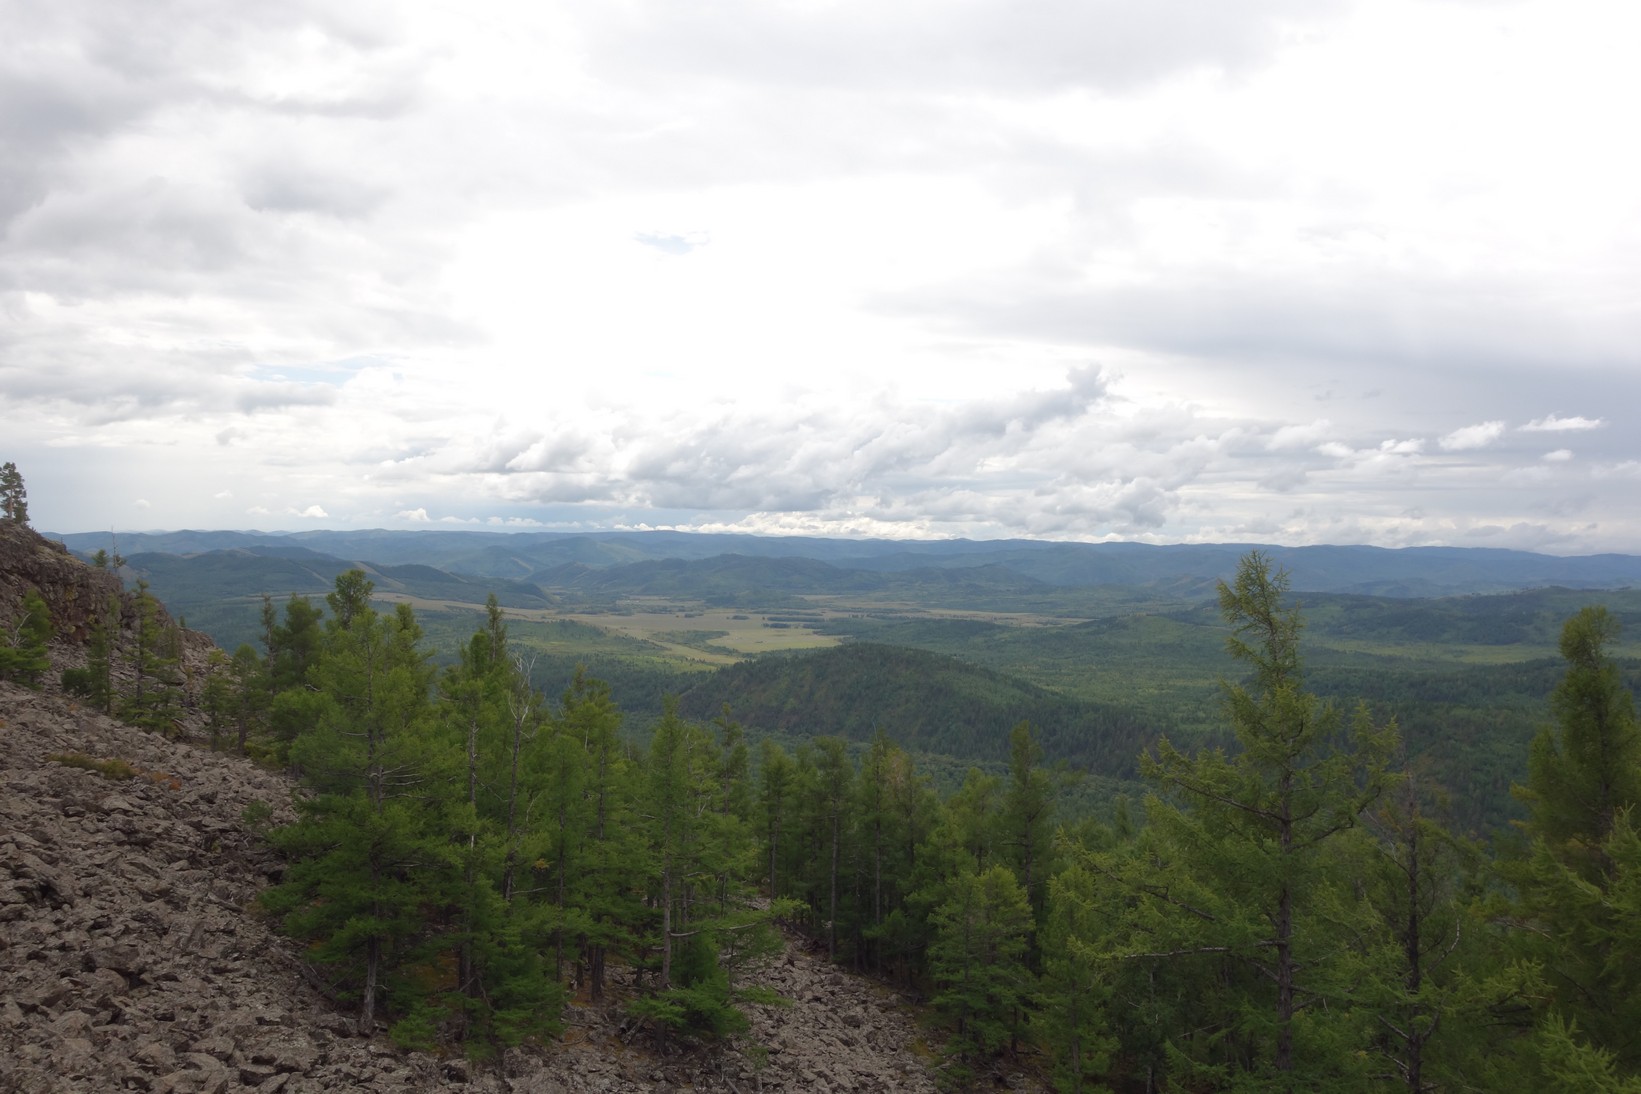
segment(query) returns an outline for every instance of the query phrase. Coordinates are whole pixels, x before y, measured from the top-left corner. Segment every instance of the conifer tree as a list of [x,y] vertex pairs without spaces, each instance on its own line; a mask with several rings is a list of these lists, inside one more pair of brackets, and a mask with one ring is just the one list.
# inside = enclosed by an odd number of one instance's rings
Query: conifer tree
[[854,770],[847,754],[846,744],[840,737],[828,736],[816,739],[817,753],[814,808],[825,855],[825,917],[828,960],[836,960],[839,907],[839,883],[845,833],[845,816],[849,801]]
[[759,824],[767,866],[765,882],[768,894],[772,899],[782,897],[790,891],[790,882],[781,867],[786,848],[785,834],[790,825],[796,786],[796,768],[790,756],[776,743],[766,738],[760,745],[760,775],[757,807]]
[[1517,791],[1529,807],[1527,855],[1503,868],[1520,895],[1515,911],[1525,955],[1541,964],[1567,1035],[1586,1037],[1596,1048],[1612,1053],[1622,1074],[1641,1075],[1641,1045],[1634,1033],[1641,1028],[1641,937],[1634,928],[1641,919],[1641,854],[1637,854],[1636,807],[1641,800],[1641,736],[1632,699],[1606,647],[1618,638],[1618,622],[1605,608],[1589,606],[1566,621],[1559,645],[1568,669],[1551,697],[1558,728],[1541,732],[1532,744],[1527,785]]
[[580,855],[581,867],[573,879],[573,898],[581,912],[578,950],[585,965],[589,994],[594,1001],[604,998],[607,958],[613,953],[632,953],[643,916],[633,879],[644,875],[644,846],[636,816],[637,772],[620,739],[621,713],[611,697],[608,685],[578,670],[562,700],[557,718],[565,733],[582,744],[586,766],[582,787],[586,796],[585,831]]
[[31,588],[25,593],[19,618],[0,635],[0,680],[14,680],[30,687],[36,686],[40,677],[49,667],[48,645],[52,631],[50,612],[46,603],[36,590]]
[[932,1003],[955,1027],[952,1047],[965,1063],[1001,1052],[1017,1036],[1019,1015],[1032,979],[1026,964],[1027,937],[1032,921],[1028,901],[1011,869],[996,864],[981,874],[963,873],[952,880],[949,899],[934,912],[935,937],[930,949],[931,973],[938,985]]
[[1329,886],[1340,884],[1327,851],[1335,837],[1351,829],[1387,783],[1386,763],[1396,741],[1395,728],[1376,729],[1363,710],[1349,722],[1302,687],[1299,613],[1286,603],[1287,577],[1257,551],[1242,559],[1234,583],[1219,585],[1220,608],[1232,630],[1227,649],[1250,670],[1247,682],[1225,684],[1225,709],[1241,750],[1231,756],[1217,750],[1188,757],[1164,738],[1144,768],[1170,798],[1150,800],[1149,817],[1176,864],[1167,881],[1130,877],[1148,916],[1160,917],[1147,926],[1157,957],[1211,957],[1237,965],[1225,1035],[1209,1038],[1193,1062],[1213,1073],[1239,1074],[1277,1091],[1312,1089],[1331,1080],[1348,1055],[1312,1009],[1332,991],[1325,977],[1340,966],[1328,953],[1339,944],[1315,911]]
[[18,524],[26,525],[29,519],[26,490],[22,476],[13,462],[7,461],[0,468],[0,520]]
[[[1053,817],[1053,793],[1048,775],[1040,767],[1042,750],[1033,737],[1029,723],[1021,722],[1014,727],[1010,736],[1010,772],[1002,806],[1002,845],[1007,863],[1012,867],[1026,893],[1033,912],[1034,923],[1040,925],[1046,921],[1047,882],[1052,870],[1050,858]],[[1034,928],[1031,960],[1036,961]]]
[[1109,894],[1097,873],[1075,862],[1049,881],[1049,918],[1044,931],[1039,1019],[1050,1052],[1055,1061],[1058,1088],[1078,1094],[1108,1073],[1112,1057],[1120,1043],[1107,1013],[1116,976],[1105,958],[1104,940],[1112,910],[1102,905]]
[[1353,889],[1339,892],[1338,920],[1360,931],[1365,942],[1352,960],[1359,962],[1353,995],[1356,1005],[1373,1020],[1371,1041],[1398,1084],[1412,1094],[1421,1094],[1462,1082],[1474,1069],[1474,1055],[1487,1052],[1493,1020],[1491,992],[1466,964],[1495,942],[1472,930],[1476,917],[1478,850],[1449,831],[1433,817],[1425,780],[1408,772],[1399,785],[1365,815],[1363,826],[1338,853],[1358,882]]
[[222,733],[233,732],[237,751],[242,755],[246,754],[251,736],[262,733],[269,705],[268,684],[264,661],[249,644],[241,644],[231,658],[219,650],[212,650],[209,658],[210,674],[204,689],[203,703],[208,714],[213,749],[219,748]]
[[84,694],[96,710],[112,715],[116,696],[114,685],[114,666],[118,655],[120,634],[121,605],[118,597],[113,594],[94,612],[90,623],[87,647],[87,662],[82,676],[76,675],[71,685],[69,673],[76,670],[65,670],[64,685]]
[[725,758],[710,735],[679,717],[675,702],[669,700],[655,732],[648,758],[641,817],[648,836],[651,890],[660,921],[654,937],[659,959],[656,994],[633,1005],[634,1012],[655,1022],[658,1028],[718,1038],[746,1029],[747,1020],[736,1003],[754,993],[734,983],[726,955],[743,960],[765,948],[758,940],[773,940],[769,911],[755,908],[743,879],[757,869],[755,848],[741,819],[723,807],[721,775]]
[[323,611],[305,597],[293,594],[286,603],[282,623],[269,596],[264,596],[262,607],[263,638],[265,653],[265,672],[269,697],[268,725],[277,753],[284,756],[297,736],[318,718],[318,691],[309,684],[308,673],[320,656],[324,639]]
[[180,643],[177,629],[163,618],[161,605],[149,590],[146,581],[139,580],[135,600],[135,631],[131,647],[132,685],[123,707],[121,718],[135,725],[158,732],[171,733],[181,715],[182,679],[180,668]]
[[435,960],[424,908],[452,902],[458,895],[447,811],[460,759],[434,735],[429,700],[430,670],[419,647],[420,629],[406,604],[391,617],[380,616],[368,604],[368,582],[338,579],[336,596],[356,601],[354,609],[333,620],[323,655],[310,671],[321,702],[318,720],[293,743],[292,755],[315,794],[303,802],[298,823],[276,834],[276,842],[294,859],[282,884],[268,891],[264,899],[292,934],[311,940],[313,958],[336,978],[340,990],[358,1000],[360,1031],[373,1032],[379,1005],[387,999],[401,1039],[419,1044],[431,1038],[430,1000],[414,970]]

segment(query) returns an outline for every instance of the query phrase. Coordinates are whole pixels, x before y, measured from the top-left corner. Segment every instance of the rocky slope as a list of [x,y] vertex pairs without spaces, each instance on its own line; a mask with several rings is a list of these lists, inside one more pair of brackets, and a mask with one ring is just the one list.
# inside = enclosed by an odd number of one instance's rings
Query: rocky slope
[[839,972],[794,945],[759,972],[759,979],[793,1001],[789,1007],[754,1007],[752,1034],[725,1051],[656,1053],[613,1004],[607,1009],[572,1007],[562,1042],[511,1052],[493,1068],[395,1050],[386,1040],[353,1037],[352,1016],[339,1014],[303,980],[299,950],[254,912],[255,893],[280,867],[257,835],[258,826],[290,817],[291,784],[241,759],[152,735],[95,714],[61,697],[0,684],[0,986],[0,1091],[243,1091],[641,1091],[676,1087],[745,1091],[934,1090],[930,1075],[912,1048],[919,1036],[912,1013],[891,992]]
[[255,896],[282,867],[260,836],[267,826],[291,819],[294,785],[282,775],[194,744],[205,735],[195,701],[210,646],[203,636],[185,635],[190,702],[171,739],[106,718],[52,688],[62,668],[82,664],[90,610],[121,591],[115,575],[86,566],[26,528],[0,524],[0,617],[17,612],[28,587],[43,593],[59,632],[42,692],[0,682],[0,1091],[304,1092],[437,1090],[618,1092],[681,1089],[745,1091],[934,1091],[914,1012],[887,989],[837,971],[795,944],[754,974],[791,1003],[753,1008],[751,1033],[725,1048],[660,1050],[623,1015],[620,975],[604,1007],[571,1005],[563,1039],[512,1051],[491,1065],[398,1050],[384,1038],[357,1038],[352,1014],[340,1014],[307,982],[300,949],[256,912]]
[[[127,628],[135,622],[134,602],[113,573],[89,567],[23,526],[0,521],[0,622],[16,616],[30,587],[46,599],[58,634],[40,692],[0,681],[0,1093],[141,1090],[178,1094],[250,1091],[326,1094],[337,1091],[624,1092],[688,1089],[737,1091],[934,1091],[936,1087],[914,1010],[892,991],[837,970],[794,943],[751,975],[790,1002],[750,1008],[751,1031],[731,1044],[709,1050],[675,1045],[661,1050],[622,1011],[630,990],[615,970],[607,1004],[569,1006],[564,1037],[548,1045],[525,1046],[481,1067],[457,1057],[399,1051],[384,1037],[358,1038],[353,1014],[340,1014],[308,981],[300,946],[278,935],[256,909],[256,895],[283,868],[261,837],[267,827],[293,819],[294,783],[245,759],[200,747],[206,735],[198,702],[212,645],[205,636],[183,631],[184,711],[165,737],[96,713],[55,689],[62,668],[83,665],[92,612],[118,595]],[[1018,1074],[990,1077],[1010,1086],[1036,1086]]]

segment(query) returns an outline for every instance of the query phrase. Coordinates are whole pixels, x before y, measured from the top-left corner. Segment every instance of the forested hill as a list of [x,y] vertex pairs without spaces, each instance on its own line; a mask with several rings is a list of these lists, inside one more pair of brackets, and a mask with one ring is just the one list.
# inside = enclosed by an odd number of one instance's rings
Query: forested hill
[[904,748],[973,760],[1006,761],[1010,728],[1027,720],[1049,761],[1062,760],[1100,775],[1134,777],[1139,754],[1167,728],[1121,706],[1069,698],[1006,674],[949,657],[910,648],[869,643],[855,643],[831,649],[748,660],[713,673],[681,695],[681,710],[688,718],[711,719],[729,704],[735,718],[751,727],[801,735],[833,734],[868,742],[879,730]]
[[[57,535],[71,549],[87,555],[99,548],[186,555],[236,548],[298,547],[344,559],[367,559],[384,566],[419,564],[477,578],[538,581],[548,572],[572,563],[599,570],[667,559],[695,561],[735,555],[743,559],[806,559],[857,573],[996,568],[1014,579],[1060,587],[1151,586],[1210,591],[1255,544],[1165,545],[1024,541],[885,541],[663,532],[562,533],[370,530],[285,533],[194,531],[119,534],[116,544],[106,532]],[[1433,547],[1390,549],[1356,545],[1258,548],[1291,576],[1293,590],[1352,592],[1384,596],[1437,596],[1558,585],[1575,588],[1611,588],[1641,584],[1641,556],[1610,554],[1567,558],[1512,550]]]

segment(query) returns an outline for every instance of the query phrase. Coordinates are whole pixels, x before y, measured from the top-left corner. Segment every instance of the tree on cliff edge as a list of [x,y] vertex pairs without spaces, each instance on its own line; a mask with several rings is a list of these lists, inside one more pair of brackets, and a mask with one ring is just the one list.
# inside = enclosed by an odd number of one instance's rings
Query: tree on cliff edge
[[13,462],[7,461],[0,468],[0,517],[9,522],[26,525],[28,521],[27,495],[22,476]]

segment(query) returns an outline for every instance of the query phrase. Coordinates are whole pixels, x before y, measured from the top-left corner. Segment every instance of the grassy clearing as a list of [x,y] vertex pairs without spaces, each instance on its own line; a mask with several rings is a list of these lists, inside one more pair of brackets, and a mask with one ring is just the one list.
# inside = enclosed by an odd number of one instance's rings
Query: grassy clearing
[[47,755],[47,759],[67,767],[90,771],[112,781],[126,781],[134,778],[140,772],[125,760],[116,758],[102,760],[77,751],[73,752]]
[[839,644],[838,637],[816,633],[815,624],[773,619],[786,613],[764,613],[666,604],[624,602],[625,611],[589,615],[573,614],[565,617],[610,632],[656,644],[672,654],[692,661],[703,657],[727,665],[751,655],[780,650],[823,648]]

